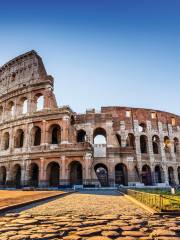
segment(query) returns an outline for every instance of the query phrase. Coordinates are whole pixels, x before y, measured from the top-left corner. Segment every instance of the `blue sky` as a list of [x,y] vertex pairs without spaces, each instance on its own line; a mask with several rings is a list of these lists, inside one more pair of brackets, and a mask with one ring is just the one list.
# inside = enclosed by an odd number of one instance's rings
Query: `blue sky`
[[124,106],[141,107],[158,109],[180,114],[180,32],[180,0],[174,0],[53,0],[33,0],[29,1],[14,0],[10,1],[1,1],[0,10],[0,65],[16,56],[32,49],[36,50],[42,57],[48,73],[55,77],[55,93],[59,105],[70,105],[75,112],[83,112],[88,108],[100,109],[101,106]]

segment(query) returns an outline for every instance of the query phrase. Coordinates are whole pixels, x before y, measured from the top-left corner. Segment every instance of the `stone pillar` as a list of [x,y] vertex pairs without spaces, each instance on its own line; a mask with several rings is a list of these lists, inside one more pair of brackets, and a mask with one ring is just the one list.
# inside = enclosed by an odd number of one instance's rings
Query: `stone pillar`
[[60,185],[68,185],[68,173],[66,167],[66,158],[65,156],[61,156],[61,158],[60,163],[61,161],[60,168]]
[[44,120],[42,121],[41,136],[41,145],[45,145],[48,144],[47,134],[46,127],[46,120]]
[[92,180],[91,172],[92,158],[92,154],[90,153],[86,153],[84,157],[84,169],[85,167],[83,179],[85,181],[82,183],[87,184],[91,184]]
[[45,166],[45,160],[42,156],[42,158],[40,158],[40,165],[39,180],[39,185],[40,187],[44,187],[48,186],[48,180],[46,174],[47,176]]
[[70,119],[69,116],[64,116],[63,118],[62,127],[61,142],[61,144],[68,144],[69,143],[68,138],[69,140],[68,135],[68,131],[69,123]]

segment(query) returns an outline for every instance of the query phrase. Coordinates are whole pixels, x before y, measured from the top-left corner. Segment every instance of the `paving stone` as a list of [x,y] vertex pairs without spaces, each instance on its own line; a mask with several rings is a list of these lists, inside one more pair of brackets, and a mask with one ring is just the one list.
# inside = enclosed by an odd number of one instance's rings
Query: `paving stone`
[[99,229],[88,229],[90,230],[86,230],[78,231],[77,230],[76,235],[83,236],[92,236],[96,234],[98,234],[102,231]]
[[138,231],[124,231],[120,234],[123,236],[127,236],[140,237],[146,235],[142,232]]
[[101,235],[108,237],[113,237],[114,238],[119,236],[120,234],[118,232],[114,231],[103,231],[102,230]]

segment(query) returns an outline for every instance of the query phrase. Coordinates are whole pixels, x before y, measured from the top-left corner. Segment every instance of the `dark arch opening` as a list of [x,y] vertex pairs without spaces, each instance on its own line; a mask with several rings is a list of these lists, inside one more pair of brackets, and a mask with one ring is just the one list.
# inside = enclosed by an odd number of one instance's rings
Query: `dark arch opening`
[[78,130],[77,135],[77,142],[81,143],[79,142],[85,142],[86,140],[86,132],[83,130]]
[[120,148],[121,146],[121,136],[118,134],[116,134],[116,138],[119,145]]
[[3,139],[3,144],[2,149],[5,150],[9,149],[9,134],[7,131],[5,134],[4,132]]
[[161,170],[160,166],[156,165],[155,168],[155,182],[158,183],[162,183],[162,177]]
[[36,163],[32,163],[30,166],[30,185],[36,187],[38,187],[39,179],[39,167]]
[[36,146],[39,146],[41,143],[41,131],[40,127],[36,127],[38,126],[34,127],[34,144],[32,145]]
[[126,165],[122,163],[120,163],[116,165],[115,168],[115,184],[122,185],[128,185],[128,174]]
[[55,125],[51,126],[51,132],[50,130],[51,134],[51,144],[59,144],[61,141],[61,129],[59,125]]
[[16,133],[15,142],[15,148],[22,148],[24,143],[24,133],[22,129],[18,129]]
[[151,170],[149,166],[148,165],[144,165],[142,168],[142,183],[147,186],[148,185],[152,185],[151,172]]
[[175,183],[174,174],[174,170],[171,166],[170,168],[169,166],[168,171],[169,185],[174,185]]
[[141,153],[146,154],[147,154],[148,150],[147,147],[147,143],[148,141],[147,136],[143,135],[141,135],[140,138],[140,145]]
[[159,143],[160,141],[158,136],[154,135],[152,138],[153,149],[153,153],[155,154],[159,154]]
[[178,174],[178,180],[180,186],[180,168],[179,166],[177,170]]
[[14,166],[14,171],[13,169],[14,173],[14,184],[16,188],[20,188],[21,186],[21,166],[18,164]]
[[101,187],[105,187],[109,185],[108,178],[108,171],[107,167],[103,164],[99,163],[100,164],[95,165],[94,169],[97,177],[101,185]]
[[49,162],[47,169],[49,181],[49,186],[54,187],[58,187],[59,185],[59,180],[60,176],[59,171],[60,173],[60,168],[59,164],[55,162],[51,162],[50,164]]
[[178,153],[178,152],[179,148],[178,150],[179,142],[178,138],[174,138],[174,152],[175,154]]
[[0,169],[0,185],[3,185],[3,187],[6,183],[6,178],[7,172],[6,174],[6,169],[3,165]]
[[77,161],[72,161],[74,162],[71,162],[69,166],[70,168],[70,184],[73,185],[81,185],[83,182],[83,178],[82,167],[81,163]]
[[135,136],[131,133],[129,133],[126,140],[126,146],[129,147],[133,147],[131,148],[135,149]]

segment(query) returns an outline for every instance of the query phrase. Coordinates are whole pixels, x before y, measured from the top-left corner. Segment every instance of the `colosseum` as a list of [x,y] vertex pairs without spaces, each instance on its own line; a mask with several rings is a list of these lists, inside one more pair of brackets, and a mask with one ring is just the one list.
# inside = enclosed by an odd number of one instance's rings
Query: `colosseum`
[[116,107],[102,107],[100,113],[90,108],[83,114],[77,114],[68,106],[58,107],[53,90],[54,81],[52,76],[48,75],[40,56],[33,50],[17,57],[4,64],[0,69],[0,82],[1,86],[0,93],[0,187],[27,187],[31,186],[40,188],[55,187],[63,188],[77,185],[83,187],[115,187],[119,185],[138,186],[148,186],[152,185],[162,187],[176,184],[180,184],[180,116],[158,110],[115,106]]

